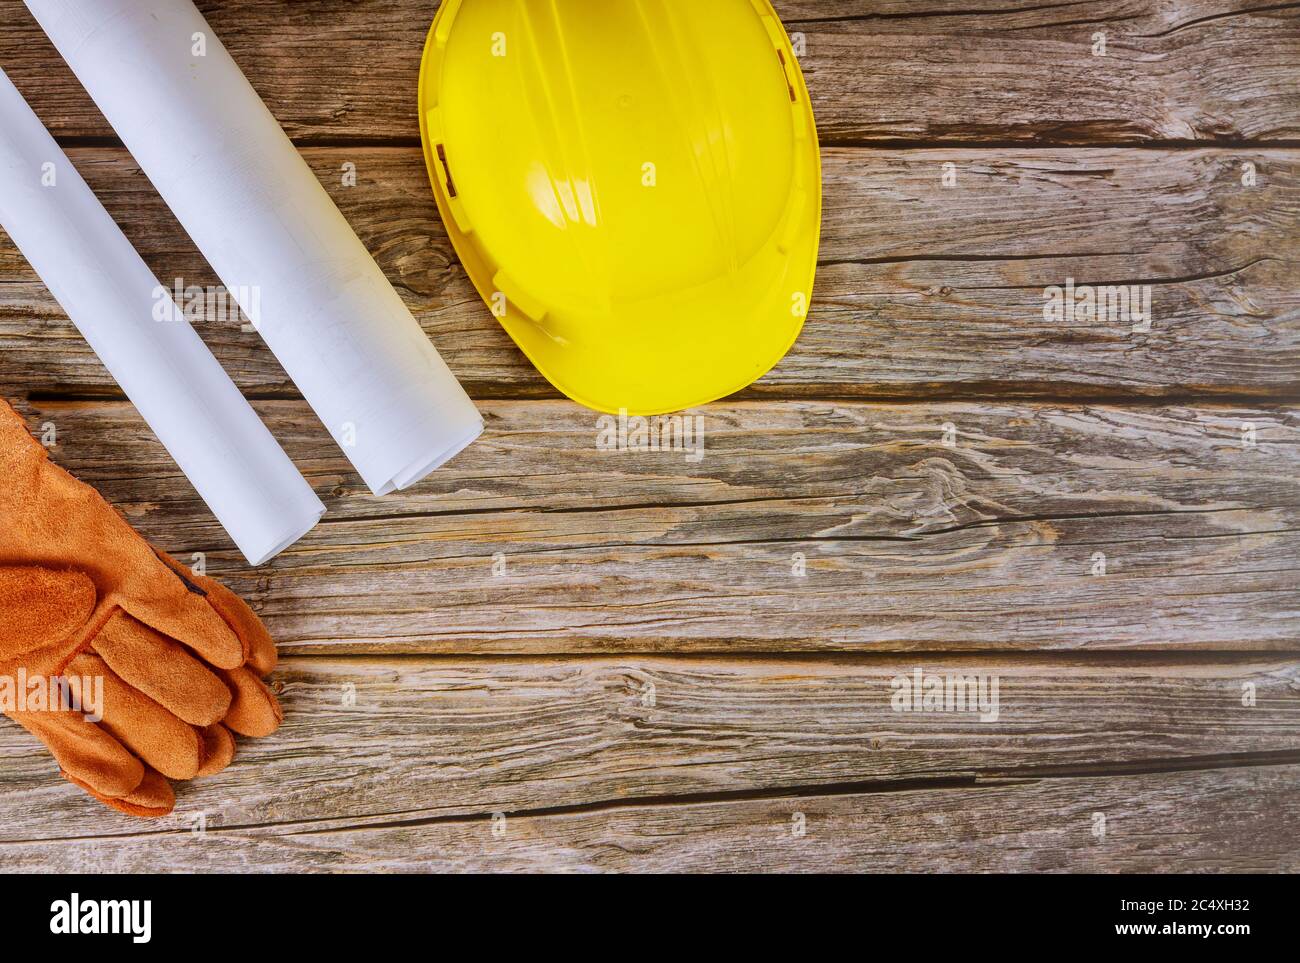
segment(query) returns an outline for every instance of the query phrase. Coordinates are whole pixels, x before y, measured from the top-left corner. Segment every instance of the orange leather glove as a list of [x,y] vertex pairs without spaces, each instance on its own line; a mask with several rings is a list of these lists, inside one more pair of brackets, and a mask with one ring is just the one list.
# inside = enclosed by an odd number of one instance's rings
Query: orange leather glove
[[[7,699],[0,707],[45,744],[68,779],[113,808],[138,816],[161,816],[171,812],[175,799],[167,779],[184,780],[220,771],[234,756],[232,731],[253,737],[271,734],[283,719],[279,704],[262,679],[276,664],[276,650],[264,626],[247,605],[213,579],[197,575],[145,541],[99,494],[52,463],[13,408],[0,400],[0,681],[12,679],[11,698],[20,681],[66,678],[69,690],[83,700],[81,712]],[[88,706],[101,682],[103,707]],[[86,718],[87,712],[103,715],[97,723]]]

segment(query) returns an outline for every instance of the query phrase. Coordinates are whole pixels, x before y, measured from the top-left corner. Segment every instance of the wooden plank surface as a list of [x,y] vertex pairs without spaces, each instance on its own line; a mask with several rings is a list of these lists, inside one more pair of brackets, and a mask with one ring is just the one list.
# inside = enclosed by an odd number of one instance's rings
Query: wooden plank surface
[[[824,157],[826,195],[821,262],[811,315],[793,352],[744,396],[910,398],[994,396],[1093,399],[1185,397],[1191,392],[1235,397],[1296,396],[1300,367],[1300,151],[1017,150],[1013,151],[834,149]],[[321,148],[307,151],[309,161],[474,397],[557,397],[510,340],[470,286],[440,223],[418,149]],[[113,382],[6,237],[0,251],[0,388],[73,394],[112,390]],[[121,149],[73,150],[73,159],[164,283],[211,285],[218,283],[146,180]],[[1151,285],[1152,330],[1135,333],[1128,321],[1044,320],[1045,289],[1071,279],[1090,285]],[[297,395],[259,336],[225,320],[199,324],[200,331],[242,388],[260,395]],[[342,164],[357,164],[357,187],[342,187]],[[956,164],[957,187],[940,184],[944,163]],[[1241,185],[1245,163],[1255,165],[1256,187]]]
[[[1244,0],[1188,0],[1154,5],[1144,0],[1081,0],[1051,3],[939,2],[932,0],[775,0],[789,30],[803,36],[802,65],[807,75],[822,137],[829,143],[915,140],[1088,144],[1200,140],[1269,141],[1300,139],[1300,82],[1293,67],[1300,57],[1300,21],[1295,3],[1266,4]],[[200,0],[212,26],[291,135],[305,142],[417,138],[416,85],[423,40],[437,5],[431,0]],[[20,87],[42,90],[38,111],[59,136],[104,137],[112,133],[18,0],[0,0],[0,60]],[[1098,31],[1106,34],[1106,56],[1093,56]]]
[[[930,655],[923,664],[891,659],[782,660],[580,659],[501,661],[289,659],[278,674],[288,722],[273,739],[244,742],[237,764],[221,775],[181,787],[177,813],[160,824],[106,818],[78,790],[56,779],[25,733],[0,728],[0,777],[7,817],[0,831],[0,857],[7,869],[258,869],[763,869],[1134,870],[1175,864],[1184,869],[1294,869],[1297,865],[1299,668],[1293,660],[1089,660],[1078,658],[986,661]],[[935,675],[997,673],[999,718],[985,723],[972,713],[893,711],[893,680],[919,669]],[[787,833],[796,812],[806,815],[808,849],[771,853],[754,848],[754,833]],[[490,831],[493,813],[506,813],[506,846]],[[1096,812],[1107,815],[1106,839],[1092,836]],[[1253,685],[1254,706],[1242,705],[1245,685]],[[207,834],[189,833],[201,813]],[[86,839],[88,824],[108,838]]]
[[889,648],[1296,648],[1300,422],[1286,409],[1085,407],[981,404],[719,403],[704,409],[704,453],[598,451],[596,415],[565,402],[484,403],[489,430],[481,441],[414,491],[376,499],[366,494],[302,402],[260,403],[261,414],[328,503],[326,519],[309,537],[257,571],[243,566],[165,454],[126,403],[39,403],[29,409],[33,426],[54,425],[61,440],[54,457],[105,494],[141,531],[182,558],[208,551],[208,569],[253,603],[286,651],[518,653],[651,650],[734,651]]
[[146,833],[108,841],[77,839],[0,844],[0,857],[15,871],[140,872],[464,872],[1025,872],[1168,873],[1172,867],[1185,872],[1295,873],[1300,867],[1300,765],[1016,782],[939,790],[612,807],[579,811],[427,822],[415,814],[371,827],[353,828],[326,823],[253,829],[210,828],[200,836],[185,825],[165,835]]
[[[1254,762],[1300,762],[1300,667],[1295,660],[1263,657],[973,657],[928,655],[922,660],[894,657],[791,659],[580,658],[509,660],[290,658],[276,673],[287,721],[273,739],[244,741],[236,765],[216,777],[181,786],[176,817],[159,825],[97,819],[98,805],[58,779],[25,731],[0,728],[0,780],[7,818],[0,828],[0,859],[11,857],[16,842],[82,837],[87,818],[113,836],[166,834],[201,812],[216,829],[256,829],[260,835],[379,826],[393,821],[485,818],[494,812],[520,813],[753,797],[781,787],[792,796],[941,790],[1002,780],[1076,778],[1139,771],[1172,772]],[[984,695],[997,679],[996,711],[985,718],[972,711],[896,712],[897,681],[918,671],[938,677],[984,677]]]

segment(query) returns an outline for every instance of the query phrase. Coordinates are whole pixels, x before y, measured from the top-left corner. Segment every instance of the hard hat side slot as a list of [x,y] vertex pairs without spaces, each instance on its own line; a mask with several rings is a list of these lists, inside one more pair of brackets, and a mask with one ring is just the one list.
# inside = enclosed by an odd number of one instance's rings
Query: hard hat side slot
[[450,198],[457,198],[457,192],[447,159],[445,149],[443,144],[439,143],[434,146],[443,171],[445,175],[445,183],[446,189]]
[[788,64],[784,52],[778,47],[776,51],[782,68],[790,98],[792,103],[797,103],[798,99],[795,85],[792,82],[789,73]]

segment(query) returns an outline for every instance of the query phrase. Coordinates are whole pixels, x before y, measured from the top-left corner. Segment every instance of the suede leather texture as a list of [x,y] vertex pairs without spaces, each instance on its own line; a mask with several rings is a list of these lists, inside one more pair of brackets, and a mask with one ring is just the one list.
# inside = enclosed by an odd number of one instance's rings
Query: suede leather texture
[[92,722],[83,711],[15,710],[7,713],[44,744],[68,780],[113,808],[135,816],[158,817],[173,811],[174,791],[168,780],[187,780],[221,771],[234,758],[235,734],[269,736],[283,720],[279,702],[263,680],[276,664],[276,648],[262,623],[244,602],[212,578],[198,575],[146,541],[97,492],[52,463],[16,411],[0,399],[0,678],[62,678],[85,706],[102,691],[101,719]]

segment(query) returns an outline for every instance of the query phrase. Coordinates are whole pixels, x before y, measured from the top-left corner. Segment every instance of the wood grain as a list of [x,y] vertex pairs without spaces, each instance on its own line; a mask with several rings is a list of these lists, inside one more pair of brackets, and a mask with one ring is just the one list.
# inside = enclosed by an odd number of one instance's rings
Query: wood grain
[[[293,873],[562,872],[981,873],[985,872],[1200,873],[1295,873],[1300,866],[1300,793],[1300,765],[1169,774],[1020,782],[965,789],[637,806],[505,818],[495,836],[491,818],[422,823],[418,816],[370,828],[307,824],[255,830],[210,828],[203,836],[181,829],[170,834],[0,844],[0,862],[12,872],[280,872]],[[1105,816],[1105,838],[1092,834]],[[801,813],[804,836],[793,834]]]
[[[287,720],[273,738],[242,741],[236,765],[218,776],[178,786],[178,813],[171,821],[144,824],[104,809],[55,776],[53,765],[24,731],[6,721],[0,725],[0,784],[7,816],[0,830],[0,862],[7,862],[15,841],[168,833],[202,811],[211,827],[278,835],[441,819],[475,819],[495,812],[522,813],[698,801],[768,794],[795,796],[965,788],[977,808],[975,789],[991,780],[1073,778],[1138,771],[1171,771],[1300,760],[1300,662],[1293,657],[941,656],[731,659],[663,657],[501,660],[289,658],[275,673]],[[896,712],[891,705],[898,679],[919,670],[935,676],[981,676],[998,678],[996,720],[968,711]],[[1297,840],[1278,838],[1260,854],[1292,851]]]
[[[1198,396],[1295,397],[1300,373],[1300,151],[1019,150],[1007,152],[934,150],[872,151],[837,149],[826,153],[822,261],[810,317],[793,351],[744,396],[885,398],[998,397],[1106,400]],[[455,371],[475,398],[556,396],[478,299],[451,248],[436,210],[418,149],[308,149],[308,159]],[[9,240],[0,237],[0,391],[74,395],[115,391],[112,381]],[[161,279],[205,286],[218,283],[144,178],[120,149],[74,150],[76,162]],[[1128,322],[1044,320],[1044,290],[1071,278],[1082,284],[1150,284],[1154,321],[1149,332],[1135,334]],[[200,331],[241,387],[259,396],[297,394],[257,334],[224,321],[199,324]],[[357,164],[358,186],[341,187],[343,163]],[[956,164],[957,188],[941,187],[942,164]],[[1246,162],[1257,170],[1256,187],[1240,183]]]
[[[1282,870],[1297,867],[1297,722],[1300,666],[1294,660],[1197,663],[950,659],[931,655],[921,667],[930,673],[996,673],[1001,717],[991,724],[961,713],[894,713],[891,680],[918,667],[907,661],[684,661],[680,659],[477,661],[291,659],[278,673],[288,722],[272,739],[245,742],[235,766],[218,776],[181,787],[177,813],[162,823],[141,823],[107,811],[59,779],[17,726],[0,725],[0,782],[6,799],[0,862],[8,870],[77,871],[188,870],[670,869],[1111,870]],[[492,836],[490,814],[507,813],[505,839]],[[805,813],[807,836],[791,837],[792,815]],[[1106,814],[1106,839],[1092,836],[1096,812]],[[1256,685],[1256,706],[1242,706],[1243,683]],[[202,813],[208,832],[198,837],[187,831]],[[340,704],[350,685],[356,705]]]
[[[1023,782],[965,789],[608,808],[596,811],[506,817],[503,836],[494,836],[492,819],[422,823],[418,817],[368,829],[307,825],[270,830],[209,830],[203,837],[187,832],[98,840],[0,844],[0,856],[13,871],[50,872],[468,872],[964,872],[1231,873],[1295,872],[1300,865],[1299,766],[1172,774]],[[793,835],[799,813],[803,816],[804,836]],[[1104,815],[1106,837],[1092,835]]]
[[1144,408],[969,404],[753,403],[713,405],[704,410],[704,453],[598,451],[596,416],[565,402],[496,402],[483,405],[489,429],[481,441],[410,493],[369,497],[301,402],[259,403],[260,413],[327,502],[328,514],[316,531],[265,567],[248,571],[134,411],[126,403],[48,402],[29,406],[32,426],[54,425],[60,440],[54,458],[104,493],[146,535],[188,562],[193,552],[208,552],[207,567],[253,605],[289,651],[501,653],[977,648],[1296,648],[1300,422],[1290,409]]
[[[1264,4],[1245,0],[1183,0],[1155,5],[1141,0],[1082,0],[1048,3],[955,2],[951,0],[775,0],[789,31],[803,36],[802,59],[823,139],[828,143],[938,139],[958,143],[1003,142],[1086,144],[1205,140],[1292,140],[1300,136],[1300,20],[1295,3]],[[421,51],[436,3],[418,0],[200,0],[213,28],[290,134],[305,143],[354,139],[418,139],[416,88]],[[35,107],[58,136],[111,137],[110,130],[18,0],[0,0],[0,58],[21,89],[37,92]],[[1094,33],[1106,32],[1106,56],[1094,56]]]

